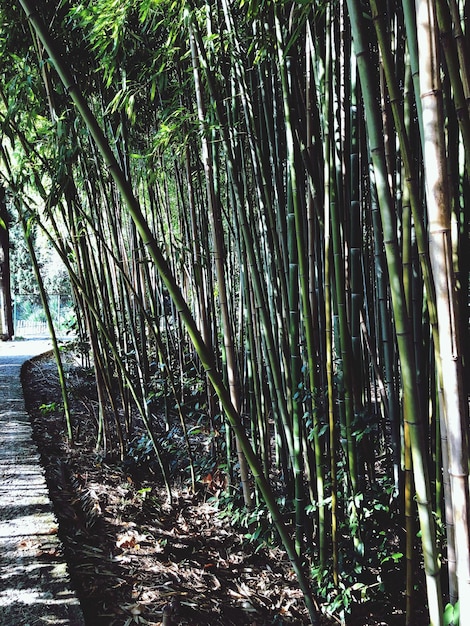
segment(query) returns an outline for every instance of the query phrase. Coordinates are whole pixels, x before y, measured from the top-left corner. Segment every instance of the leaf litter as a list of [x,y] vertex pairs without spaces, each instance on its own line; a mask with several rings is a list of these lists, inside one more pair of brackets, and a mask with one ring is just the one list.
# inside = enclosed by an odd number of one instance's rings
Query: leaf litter
[[23,372],[24,395],[59,523],[59,529],[71,577],[77,591],[87,623],[94,626],[169,625],[254,626],[309,623],[300,592],[286,556],[282,550],[266,546],[256,550],[230,523],[229,517],[222,519],[210,497],[224,489],[224,481],[220,474],[208,475],[196,495],[180,480],[172,484],[173,502],[169,503],[163,486],[153,477],[133,476],[110,447],[105,456],[95,450],[97,412],[89,409],[95,401],[93,385],[76,363],[67,363],[69,388],[76,441],[73,447],[65,440],[56,367],[50,355],[26,363]]

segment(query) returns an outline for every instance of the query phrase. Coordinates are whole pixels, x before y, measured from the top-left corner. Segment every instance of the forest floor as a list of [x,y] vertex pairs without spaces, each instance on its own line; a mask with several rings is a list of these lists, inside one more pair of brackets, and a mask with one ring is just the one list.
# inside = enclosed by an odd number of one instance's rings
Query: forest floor
[[[120,461],[116,451],[108,449],[106,457],[95,450],[96,430],[96,398],[93,382],[88,373],[75,361],[67,362],[67,376],[73,419],[75,442],[72,447],[66,440],[57,369],[51,353],[27,362],[22,371],[24,395],[55,509],[71,578],[80,600],[86,623],[91,626],[176,625],[255,626],[309,623],[300,592],[286,555],[279,548],[259,547],[247,540],[244,533],[219,514],[214,494],[221,487],[216,480],[201,483],[198,493],[194,494],[181,480],[172,485],[173,499],[169,504],[165,490],[158,480],[143,477]],[[346,623],[356,626],[383,626],[402,623],[403,615],[394,618],[387,609],[376,606],[372,611],[366,607],[358,607],[357,615]],[[322,624],[340,623],[338,619],[322,617]]]

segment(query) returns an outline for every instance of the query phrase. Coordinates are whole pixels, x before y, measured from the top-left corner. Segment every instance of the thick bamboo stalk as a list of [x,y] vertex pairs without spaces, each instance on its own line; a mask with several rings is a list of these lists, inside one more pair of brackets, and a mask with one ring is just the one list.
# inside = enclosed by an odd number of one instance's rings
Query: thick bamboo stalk
[[460,70],[464,95],[470,115],[470,61],[469,63],[470,55],[468,41],[468,32],[465,34],[462,28],[462,21],[457,0],[449,0],[449,5],[453,23],[453,32],[456,43],[460,65]]
[[336,425],[333,376],[333,346],[331,280],[333,273],[331,269],[332,261],[332,251],[330,229],[329,206],[329,185],[327,177],[325,188],[325,232],[324,236],[325,254],[325,278],[324,282],[325,298],[325,315],[326,319],[325,330],[327,380],[328,384],[328,415],[329,437],[329,450],[331,490],[331,528],[332,572],[335,585],[339,584],[339,544],[338,529],[339,525],[338,514],[338,486],[336,466],[337,440],[337,429]]
[[435,3],[431,0],[417,0],[418,39],[420,55],[420,86],[423,111],[424,155],[427,207],[429,222],[430,253],[436,292],[437,311],[439,327],[439,348],[442,367],[443,394],[449,454],[449,471],[451,482],[461,622],[470,624],[470,549],[468,462],[467,410],[462,377],[461,350],[459,329],[460,325],[455,277],[453,269],[450,218],[451,213],[447,169],[447,161],[444,132],[444,123],[438,45],[438,31]]
[[[440,39],[445,57],[447,71],[452,87],[453,100],[456,114],[459,125],[466,154],[470,154],[470,124],[469,105],[465,96],[470,97],[470,93],[468,83],[466,86],[467,92],[465,92],[463,79],[467,80],[466,72],[468,72],[468,68],[463,66],[463,77],[460,72],[458,52],[456,48],[455,41],[452,36],[452,28],[451,17],[446,0],[437,0],[436,5],[436,13],[439,27]],[[467,176],[470,174],[470,162],[466,158],[465,165]],[[461,42],[463,34],[457,37]],[[456,24],[460,27],[460,19]]]

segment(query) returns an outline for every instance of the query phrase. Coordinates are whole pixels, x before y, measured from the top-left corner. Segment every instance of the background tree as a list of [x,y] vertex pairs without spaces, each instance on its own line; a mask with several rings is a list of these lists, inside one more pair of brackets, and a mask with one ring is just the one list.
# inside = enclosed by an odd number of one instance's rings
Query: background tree
[[10,238],[9,233],[10,217],[7,208],[5,193],[5,189],[0,185],[0,335],[2,339],[7,340],[13,336],[13,316],[11,290],[10,271]]

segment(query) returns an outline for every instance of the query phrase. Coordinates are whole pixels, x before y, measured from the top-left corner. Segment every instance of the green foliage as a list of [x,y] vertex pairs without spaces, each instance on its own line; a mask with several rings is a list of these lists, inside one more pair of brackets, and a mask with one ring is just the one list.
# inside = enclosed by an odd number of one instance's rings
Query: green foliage
[[[339,548],[341,567],[340,581],[337,587],[334,582],[331,565],[323,569],[314,565],[311,569],[311,576],[318,588],[324,610],[329,614],[347,615],[353,611],[355,605],[378,601],[384,605],[394,606],[401,596],[400,582],[404,576],[404,553],[400,550],[402,533],[401,526],[402,522],[396,501],[391,498],[394,491],[394,486],[387,476],[383,476],[377,482],[348,500],[344,514],[340,517]],[[332,498],[327,498],[324,504],[330,509]],[[305,511],[312,512],[318,507],[309,505]],[[344,470],[344,465],[339,470],[340,479]]]
[[52,403],[45,404],[41,404],[39,408],[40,411],[43,416],[53,413],[58,410],[59,406],[56,402],[50,402]]
[[459,601],[455,605],[447,604],[445,608],[444,615],[444,626],[459,626],[460,622]]
[[134,438],[127,446],[126,455],[123,464],[123,469],[132,477],[139,480],[146,478],[147,479],[160,474],[160,470],[153,443],[151,439],[147,433],[142,433]]
[[22,231],[16,223],[10,229],[10,240],[11,244],[10,257],[12,281],[12,292],[18,294],[38,294],[39,292],[36,282],[32,265]]
[[331,615],[348,613],[350,611],[354,595],[353,591],[358,591],[353,588],[356,583],[350,586],[345,585],[342,581],[338,586],[334,586],[331,569],[326,569],[314,568],[311,573],[312,578],[316,585],[318,594],[322,599],[323,609],[325,613]]
[[[217,508],[219,517],[226,520],[236,529],[242,532],[245,540],[252,544],[255,553],[265,548],[276,545],[278,541],[278,537],[269,511],[264,503],[259,503],[251,510],[244,507],[239,493],[237,489],[223,492],[215,497],[209,498],[209,502]],[[278,502],[282,505],[283,499]]]

